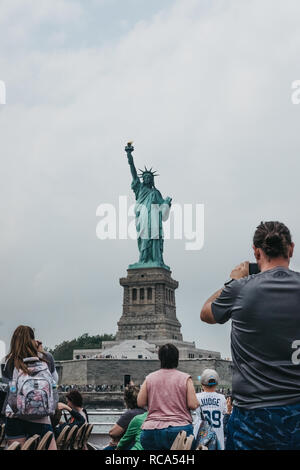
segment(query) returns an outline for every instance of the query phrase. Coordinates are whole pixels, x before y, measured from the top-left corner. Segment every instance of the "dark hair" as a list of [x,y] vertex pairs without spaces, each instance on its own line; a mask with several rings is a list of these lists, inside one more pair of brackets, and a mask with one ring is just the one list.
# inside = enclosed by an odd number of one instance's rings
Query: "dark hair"
[[277,221],[272,221],[268,222],[261,222],[257,228],[254,235],[253,239],[253,243],[255,247],[262,249],[266,255],[270,258],[274,258],[281,257],[288,258],[288,247],[292,244],[292,240],[291,235],[289,230],[284,224]]
[[66,396],[66,397],[74,406],[79,407],[81,408],[83,404],[83,399],[81,393],[77,390],[71,390]]
[[8,355],[7,354],[6,359],[12,366],[12,367],[22,371],[26,374],[30,374],[28,367],[22,360],[29,357],[38,357],[38,350],[37,345],[35,339],[34,330],[28,326],[20,325],[15,330],[11,339],[10,351]]
[[127,385],[124,391],[124,400],[126,405],[128,409],[134,409],[138,407],[137,402],[137,397],[140,389],[139,386],[133,385]]
[[161,363],[161,368],[169,369],[178,368],[179,353],[178,349],[173,344],[167,343],[169,344],[162,345],[159,349],[158,356]]

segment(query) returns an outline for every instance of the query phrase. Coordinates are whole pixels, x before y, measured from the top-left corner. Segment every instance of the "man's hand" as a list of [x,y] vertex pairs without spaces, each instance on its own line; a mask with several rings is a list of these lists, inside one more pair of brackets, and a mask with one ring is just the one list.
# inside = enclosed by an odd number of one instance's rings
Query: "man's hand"
[[231,414],[232,412],[233,407],[232,403],[232,399],[233,398],[229,397],[226,399],[227,405],[227,414]]
[[249,276],[249,262],[247,261],[245,261],[233,269],[230,275],[230,278],[235,279],[240,279]]

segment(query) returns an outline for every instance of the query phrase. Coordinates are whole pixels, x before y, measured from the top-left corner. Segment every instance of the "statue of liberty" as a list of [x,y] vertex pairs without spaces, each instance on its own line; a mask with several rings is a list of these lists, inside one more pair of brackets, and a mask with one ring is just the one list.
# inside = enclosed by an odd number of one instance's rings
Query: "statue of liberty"
[[139,262],[129,266],[130,269],[138,268],[157,267],[162,267],[169,270],[170,268],[164,264],[163,257],[163,229],[162,222],[168,220],[172,198],[168,197],[164,200],[159,190],[154,186],[154,177],[158,175],[150,169],[141,170],[138,176],[133,160],[132,152],[135,150],[130,141],[125,148],[127,155],[133,180],[131,186],[135,194],[136,201],[135,210],[137,237],[139,251],[140,253]]

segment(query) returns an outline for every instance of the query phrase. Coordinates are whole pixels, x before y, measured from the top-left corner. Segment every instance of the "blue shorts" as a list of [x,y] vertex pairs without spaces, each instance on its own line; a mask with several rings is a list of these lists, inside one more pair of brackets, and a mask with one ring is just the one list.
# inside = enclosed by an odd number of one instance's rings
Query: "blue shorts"
[[226,450],[300,450],[300,404],[277,407],[259,408],[251,410],[234,406],[233,411],[228,421],[227,428]]
[[6,425],[5,427],[6,439],[11,440],[17,439],[28,438],[36,434],[40,435],[41,437],[45,435],[49,431],[53,432],[53,427],[49,424],[44,424],[22,420],[17,418],[6,418]]
[[171,447],[176,437],[180,431],[185,431],[187,437],[193,434],[193,427],[191,424],[184,426],[171,426],[167,428],[157,429],[143,430],[140,438],[141,444],[144,450],[169,450]]

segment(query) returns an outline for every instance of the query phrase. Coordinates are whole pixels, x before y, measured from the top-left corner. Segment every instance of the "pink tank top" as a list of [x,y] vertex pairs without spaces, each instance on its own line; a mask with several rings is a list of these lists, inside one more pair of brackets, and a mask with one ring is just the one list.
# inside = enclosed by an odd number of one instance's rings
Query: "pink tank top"
[[148,402],[148,415],[142,426],[142,429],[160,429],[172,426],[183,426],[192,423],[192,418],[189,410],[187,406],[187,380],[191,376],[176,369],[161,369],[148,375],[146,379]]

